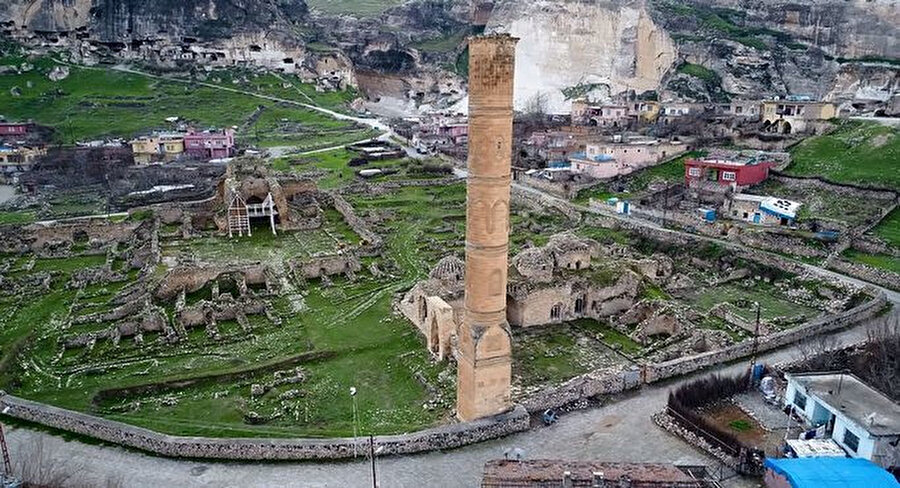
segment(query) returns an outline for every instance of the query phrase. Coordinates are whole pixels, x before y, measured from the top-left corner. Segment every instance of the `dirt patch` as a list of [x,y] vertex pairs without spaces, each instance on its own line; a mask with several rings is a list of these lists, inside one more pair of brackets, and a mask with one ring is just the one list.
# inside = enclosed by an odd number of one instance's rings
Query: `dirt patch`
[[767,431],[762,425],[731,402],[718,402],[702,409],[703,413],[708,421],[723,430],[733,435],[742,443],[748,446],[754,446],[764,450],[768,453],[776,452],[781,443],[780,433]]
[[887,144],[893,138],[893,134],[882,134],[872,138],[871,143],[872,147],[877,148],[881,147]]

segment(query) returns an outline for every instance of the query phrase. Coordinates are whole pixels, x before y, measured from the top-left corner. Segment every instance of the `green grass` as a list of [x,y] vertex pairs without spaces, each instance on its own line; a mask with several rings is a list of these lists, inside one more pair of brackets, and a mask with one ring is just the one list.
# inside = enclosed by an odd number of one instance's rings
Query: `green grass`
[[[116,347],[101,339],[93,350],[69,350],[56,362],[58,337],[75,331],[60,331],[49,318],[64,315],[76,292],[64,289],[65,280],[54,281],[58,290],[14,312],[15,321],[0,329],[0,344],[11,344],[26,334],[37,333],[24,349],[23,356],[39,367],[9,375],[17,395],[174,434],[234,437],[347,436],[353,432],[350,386],[358,388],[361,432],[380,434],[406,432],[430,426],[444,419],[452,405],[454,378],[447,363],[432,363],[417,330],[391,310],[393,297],[423,277],[441,256],[464,249],[461,240],[436,242],[430,232],[441,224],[464,216],[465,185],[429,188],[405,188],[383,196],[350,196],[360,215],[389,212],[391,216],[378,231],[386,238],[386,259],[391,265],[390,275],[376,279],[364,270],[353,283],[336,276],[333,286],[323,287],[318,280],[294,284],[302,309],[293,308],[297,299],[272,298],[272,312],[284,321],[279,327],[260,316],[250,316],[254,334],[249,336],[233,323],[222,321],[223,341],[212,341],[201,328],[189,331],[188,338],[176,345],[157,343],[149,336],[142,347],[125,338]],[[282,259],[349,246],[359,239],[332,211],[326,211],[324,230],[284,233],[275,239],[264,229],[256,229],[252,237],[230,240],[206,237],[189,240],[166,240],[161,243],[163,256],[175,256],[185,250],[218,263],[260,261],[275,264]],[[249,396],[249,385],[273,380],[269,372],[228,384],[207,384],[158,395],[148,394],[112,404],[92,405],[90,399],[101,389],[156,381],[175,376],[196,376],[230,370],[241,370],[311,350],[334,351],[335,357],[302,365],[308,379],[300,385],[280,387],[260,398]],[[94,257],[75,260],[38,260],[41,269],[69,271],[99,262]],[[88,311],[100,310],[111,291],[93,287],[84,293]],[[259,425],[246,424],[244,415],[252,411],[269,420]],[[277,397],[293,387],[304,393],[293,400],[281,400]],[[109,325],[77,326],[82,332]],[[437,400],[436,408],[422,408],[430,400]],[[173,303],[163,304],[170,315]]]
[[851,249],[844,252],[843,256],[849,259],[869,266],[886,270],[895,273],[900,274],[900,257],[890,255],[878,254],[870,254],[859,252]]
[[720,84],[721,82],[720,78],[716,72],[701,65],[689,63],[683,63],[678,67],[677,71],[697,78],[712,84]]
[[[310,129],[287,137],[275,130],[275,122],[264,117],[245,133],[238,133],[239,138],[246,140],[250,136],[268,141],[280,141],[281,145],[318,146],[334,143],[334,133],[354,130],[351,123],[335,120],[326,115],[296,106],[282,107],[268,100],[191,83],[171,82],[108,69],[71,67],[69,77],[58,82],[49,81],[46,74],[56,63],[47,57],[35,60],[36,70],[19,75],[9,74],[0,76],[0,113],[13,120],[31,119],[40,124],[55,128],[55,141],[64,143],[110,137],[130,137],[155,129],[170,129],[165,117],[177,116],[200,127],[225,127],[236,126],[246,129],[245,124],[258,107],[263,107],[273,118],[284,118],[307,125]],[[271,75],[254,77],[247,90],[310,103],[301,93],[306,93],[314,102],[329,106],[344,103],[351,93],[343,92],[320,96],[311,87],[290,81],[294,85],[286,89],[281,86],[286,82]],[[225,73],[222,80],[223,86],[235,87],[226,83],[233,74]],[[21,92],[21,96],[12,96],[11,91],[16,86]]]
[[738,315],[745,320],[751,321],[755,320],[756,309],[752,302],[759,302],[762,320],[770,320],[777,317],[796,317],[802,314],[807,318],[815,317],[819,313],[815,309],[794,303],[773,293],[774,289],[771,285],[756,284],[752,287],[747,287],[735,284],[730,284],[711,288],[706,288],[693,299],[689,300],[689,304],[702,313],[708,312],[714,305],[725,302],[735,304],[741,301],[747,302],[747,306],[743,307],[733,306],[732,310]]
[[841,121],[833,132],[825,135],[809,138],[791,149],[792,162],[785,172],[789,174],[803,176],[818,176],[840,183],[851,183],[900,189],[900,140],[897,129],[875,123],[856,121]]
[[35,212],[29,211],[0,211],[0,225],[9,224],[25,224],[30,223],[36,220]]
[[466,37],[471,32],[467,29],[463,29],[440,37],[418,42],[412,44],[412,47],[424,52],[431,53],[444,53],[453,51],[457,48],[464,42]]
[[742,420],[733,420],[729,422],[729,427],[734,430],[740,432],[746,432],[752,430],[753,428],[749,421],[740,419]]
[[616,347],[627,354],[632,355],[637,355],[643,351],[643,347],[626,335],[611,327],[592,319],[579,319],[572,322],[573,326],[581,330],[588,331],[594,334],[603,335],[600,339],[603,343],[611,347]]
[[895,209],[876,226],[871,232],[888,243],[892,247],[900,249],[900,209]]
[[337,15],[342,14],[352,15],[358,17],[373,17],[378,15],[390,8],[401,4],[404,0],[309,0],[307,3],[310,8],[314,10],[318,10],[324,13]]

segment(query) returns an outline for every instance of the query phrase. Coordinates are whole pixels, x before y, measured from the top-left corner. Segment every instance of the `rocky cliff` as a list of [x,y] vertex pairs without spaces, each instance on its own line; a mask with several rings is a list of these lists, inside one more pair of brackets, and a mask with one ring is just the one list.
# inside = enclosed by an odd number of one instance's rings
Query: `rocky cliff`
[[486,28],[493,32],[507,32],[520,38],[516,72],[516,101],[519,108],[532,104],[536,98],[543,98],[550,112],[566,111],[573,95],[616,93],[630,89],[638,91],[655,90],[676,59],[676,48],[669,34],[658,26],[651,17],[645,1],[638,0],[572,1],[537,0],[526,2],[508,0],[497,6]]
[[67,49],[76,61],[137,60],[173,67],[256,65],[340,84],[358,83],[375,109],[396,113],[448,105],[464,96],[467,62],[464,36],[480,31],[507,32],[521,38],[518,48],[516,104],[519,108],[540,107],[552,112],[565,112],[572,98],[588,95],[601,98],[627,90],[660,92],[661,98],[711,101],[799,93],[847,101],[888,99],[897,89],[900,51],[900,3],[895,0],[451,0],[409,0],[373,16],[331,15],[308,8],[304,0],[7,0],[0,3],[0,25],[4,34],[41,49]]

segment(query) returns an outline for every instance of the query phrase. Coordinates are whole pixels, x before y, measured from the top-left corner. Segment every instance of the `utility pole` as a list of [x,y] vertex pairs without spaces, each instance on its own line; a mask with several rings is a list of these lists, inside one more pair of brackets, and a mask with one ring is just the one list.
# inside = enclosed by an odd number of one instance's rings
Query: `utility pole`
[[369,448],[371,461],[372,483],[373,488],[377,488],[377,480],[375,459],[374,436],[370,434],[369,439]]

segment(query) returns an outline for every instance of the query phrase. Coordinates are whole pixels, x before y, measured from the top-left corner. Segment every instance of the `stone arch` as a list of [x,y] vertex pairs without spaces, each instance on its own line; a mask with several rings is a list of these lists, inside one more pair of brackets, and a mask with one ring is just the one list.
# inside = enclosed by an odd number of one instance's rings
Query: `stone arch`
[[792,127],[789,121],[784,121],[781,128],[781,133],[786,134],[791,134],[792,130]]

